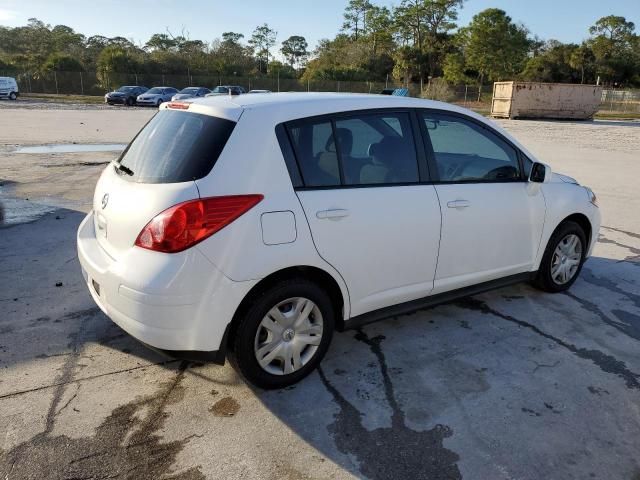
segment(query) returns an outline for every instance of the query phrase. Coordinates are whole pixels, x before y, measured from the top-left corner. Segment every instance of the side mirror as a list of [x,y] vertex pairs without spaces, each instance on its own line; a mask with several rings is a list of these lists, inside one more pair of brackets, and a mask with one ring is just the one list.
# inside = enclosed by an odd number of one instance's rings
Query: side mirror
[[546,177],[547,173],[547,168],[544,164],[537,162],[533,164],[528,181],[538,183],[543,183]]

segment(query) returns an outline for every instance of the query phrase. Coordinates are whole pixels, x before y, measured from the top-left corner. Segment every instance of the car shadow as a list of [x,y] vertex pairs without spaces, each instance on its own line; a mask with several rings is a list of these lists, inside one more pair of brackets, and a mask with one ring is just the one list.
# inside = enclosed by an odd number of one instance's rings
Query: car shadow
[[[580,278],[568,293],[554,295],[543,293],[524,283],[374,324],[361,329],[337,334],[319,370],[297,385],[284,390],[255,392],[266,407],[293,431],[325,456],[354,475],[375,479],[421,478],[503,478],[506,471],[518,479],[535,470],[541,478],[589,477],[591,473],[606,474],[606,468],[599,459],[616,449],[606,446],[590,460],[586,458],[578,465],[572,460],[585,446],[575,445],[573,435],[592,437],[592,442],[636,442],[630,438],[622,438],[611,422],[626,421],[624,412],[611,413],[626,403],[612,397],[637,395],[640,388],[640,360],[637,355],[640,338],[640,262],[600,258],[589,259]],[[551,451],[533,438],[552,438],[557,448]],[[640,422],[633,420],[631,430],[640,432]],[[589,411],[589,426],[584,425],[584,410]],[[624,450],[633,457],[633,446]]]

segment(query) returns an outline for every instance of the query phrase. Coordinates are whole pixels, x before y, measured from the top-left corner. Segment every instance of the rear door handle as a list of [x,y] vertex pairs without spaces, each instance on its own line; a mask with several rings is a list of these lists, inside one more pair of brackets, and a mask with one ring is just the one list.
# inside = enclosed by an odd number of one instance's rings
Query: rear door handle
[[319,219],[337,219],[346,217],[349,215],[349,211],[345,209],[331,209],[327,210],[323,210],[316,213],[316,217]]
[[456,201],[451,201],[447,203],[448,208],[454,208],[459,209],[466,208],[470,206],[470,202],[467,200],[454,200]]

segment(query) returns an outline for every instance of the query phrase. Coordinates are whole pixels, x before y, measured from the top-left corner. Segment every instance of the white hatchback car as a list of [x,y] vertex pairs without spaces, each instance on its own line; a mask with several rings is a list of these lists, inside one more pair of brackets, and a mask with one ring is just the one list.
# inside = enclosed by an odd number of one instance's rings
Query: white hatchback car
[[260,388],[280,388],[302,379],[316,367],[327,350],[334,330],[356,327],[375,320],[527,279],[549,293],[569,289],[598,238],[600,215],[593,192],[567,177],[554,174],[496,124],[466,109],[442,103],[391,95],[287,94],[227,96],[164,104],[118,159],[105,169],[96,186],[93,210],[80,225],[76,241],[84,276],[95,302],[117,324],[144,343],[178,357],[222,363],[230,352],[241,374]]

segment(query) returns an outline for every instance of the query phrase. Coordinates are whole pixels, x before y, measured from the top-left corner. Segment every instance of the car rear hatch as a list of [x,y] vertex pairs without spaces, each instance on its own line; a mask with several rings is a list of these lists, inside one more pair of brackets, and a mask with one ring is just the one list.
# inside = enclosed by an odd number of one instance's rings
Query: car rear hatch
[[116,259],[133,247],[138,236],[147,223],[164,210],[179,203],[199,198],[199,193],[195,181],[207,175],[212,169],[235,127],[235,121],[206,114],[164,108],[157,113],[132,141],[117,161],[110,164],[102,174],[97,184],[93,201],[95,231],[99,243],[109,256]]

